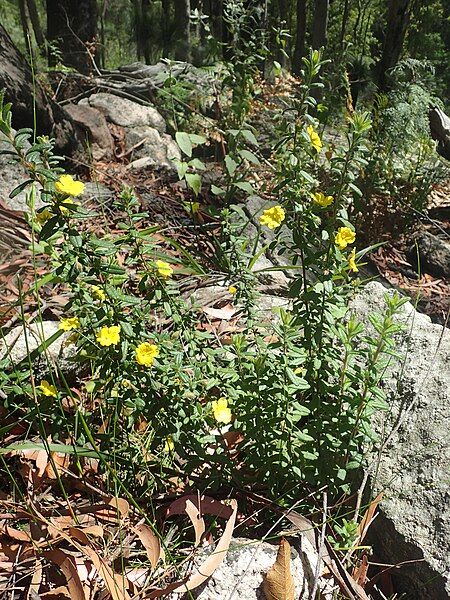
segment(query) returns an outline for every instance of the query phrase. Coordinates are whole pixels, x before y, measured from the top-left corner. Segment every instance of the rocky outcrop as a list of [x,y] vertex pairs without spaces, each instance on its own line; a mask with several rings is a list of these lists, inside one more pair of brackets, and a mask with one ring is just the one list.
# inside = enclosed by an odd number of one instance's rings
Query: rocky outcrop
[[[276,561],[278,547],[269,543],[241,538],[233,539],[225,558],[221,564],[203,586],[192,590],[189,596],[172,595],[171,599],[184,600],[188,598],[198,598],[202,600],[267,600],[262,588],[264,577]],[[305,538],[297,545],[297,549],[291,547],[291,571],[295,586],[295,598],[301,600],[309,599],[314,586],[314,579],[318,557],[317,553]],[[323,600],[332,600],[334,584],[331,580],[324,578],[319,578],[319,586]]]
[[[369,530],[375,554],[374,561],[395,564],[405,561],[418,561],[401,566],[392,573],[396,591],[406,593],[408,598],[442,600],[450,598],[450,359],[450,330],[432,323],[428,316],[416,312],[413,306],[407,302],[396,319],[405,325],[405,331],[397,338],[397,349],[404,355],[403,362],[393,361],[383,380],[387,393],[390,408],[388,413],[378,413],[375,424],[381,439],[379,453],[374,452],[371,459],[372,484],[375,492],[385,491],[380,514]],[[354,301],[353,310],[370,327],[367,317],[370,313],[383,310],[385,289],[380,283],[370,282]]]
[[[126,153],[130,158],[134,169],[139,170],[146,168],[173,168],[172,158],[180,158],[180,153],[178,147],[172,138],[165,133],[166,127],[165,121],[156,108],[148,104],[144,105],[112,94],[104,93],[92,94],[89,98],[81,100],[78,106],[82,108],[89,108],[97,110],[105,117],[107,122],[123,128],[126,142]],[[135,162],[141,159],[141,162]]]
[[[58,322],[52,321],[44,321],[40,323],[35,323],[16,326],[0,340],[0,360],[5,361],[4,368],[9,369],[17,365],[27,357],[29,352],[32,357],[35,376],[42,375],[52,369],[61,371],[69,375],[77,369],[73,360],[77,347],[69,341],[70,335],[61,333],[58,327]],[[36,351],[44,342],[48,344],[47,348],[39,352]]]
[[114,140],[108,128],[105,116],[101,111],[93,107],[80,104],[69,104],[65,106],[66,111],[69,113],[73,120],[81,129],[86,141],[89,145],[94,160],[112,159],[114,151]]
[[450,243],[437,236],[425,231],[414,237],[414,242],[408,253],[408,258],[415,267],[422,272],[426,272],[439,277],[450,278]]

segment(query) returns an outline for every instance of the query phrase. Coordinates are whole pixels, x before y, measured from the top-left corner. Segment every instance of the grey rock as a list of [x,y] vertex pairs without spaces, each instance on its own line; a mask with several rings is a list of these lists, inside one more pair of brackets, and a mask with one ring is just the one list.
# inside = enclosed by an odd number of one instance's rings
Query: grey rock
[[115,124],[126,128],[147,126],[157,129],[160,133],[164,133],[166,126],[163,118],[154,106],[145,106],[133,101],[113,94],[103,93],[98,93],[90,96],[89,98],[81,100],[79,104],[86,105],[99,109],[105,116],[107,120]]
[[[266,600],[262,588],[263,580],[265,575],[273,565],[276,559],[278,547],[269,543],[240,538],[231,541],[230,547],[222,563],[204,585],[193,590],[190,597],[197,598],[201,600]],[[315,551],[305,538],[301,540],[301,552],[291,547],[291,571],[295,586],[295,598],[302,600],[308,600],[314,584],[314,578],[318,557]],[[333,587],[330,581],[325,579],[319,579],[319,586],[323,600],[332,600]],[[170,599],[188,599],[187,595],[171,594]],[[200,557],[195,566],[200,567],[202,561]],[[203,551],[203,560],[208,552]]]
[[[428,316],[416,312],[408,301],[396,319],[406,325],[406,331],[398,336],[397,348],[405,357],[402,362],[394,361],[384,377],[384,384],[388,395],[390,408],[388,413],[377,414],[375,426],[385,443],[379,456],[373,455],[373,486],[375,493],[383,490],[385,494],[381,507],[381,513],[369,530],[377,560],[394,564],[406,560],[422,561],[405,565],[393,573],[397,592],[406,592],[408,598],[441,600],[450,598],[450,370],[450,330],[432,323]],[[385,304],[383,297],[387,291],[380,283],[370,282],[353,302],[353,311],[370,327],[366,317],[370,313],[382,310]]]
[[99,205],[109,204],[114,198],[115,193],[111,190],[105,185],[98,182],[93,181],[85,183],[84,192],[78,197],[79,201],[83,204],[90,202],[94,202]]
[[127,150],[131,151],[131,155],[133,159],[149,159],[144,162],[138,163],[134,160],[135,163],[132,168],[135,169],[147,168],[151,166],[155,168],[173,168],[172,158],[180,159],[181,157],[179,149],[173,139],[167,134],[161,134],[157,129],[146,126],[129,128],[126,131],[126,136]]
[[[0,154],[0,198],[9,209],[20,211],[28,211],[26,200],[30,188],[25,189],[12,199],[8,197],[12,191],[20,184],[29,178],[28,174],[24,168],[18,163],[11,160],[11,155],[4,155]],[[0,133],[0,151],[7,150],[11,150],[10,143],[1,138],[2,134]],[[36,196],[36,208],[40,208],[43,204],[38,193]]]
[[450,243],[428,232],[423,232],[414,238],[414,243],[408,253],[408,257],[412,263],[423,272],[424,271],[438,277],[450,278]]
[[91,106],[80,104],[67,104],[65,108],[75,122],[83,131],[83,137],[87,138],[93,158],[99,160],[106,158],[112,158],[114,154],[114,140],[108,128],[106,119],[103,112]]
[[[44,321],[41,323],[35,323],[16,326],[0,340],[0,360],[7,359],[11,367],[21,362],[27,355],[35,350],[45,341],[49,340],[53,335],[59,331],[58,322],[52,321]],[[47,348],[46,352],[37,357],[34,366],[35,375],[39,376],[57,366],[61,371],[67,374],[75,371],[75,365],[73,358],[76,352],[76,346],[68,341],[70,334],[63,334],[51,343]]]

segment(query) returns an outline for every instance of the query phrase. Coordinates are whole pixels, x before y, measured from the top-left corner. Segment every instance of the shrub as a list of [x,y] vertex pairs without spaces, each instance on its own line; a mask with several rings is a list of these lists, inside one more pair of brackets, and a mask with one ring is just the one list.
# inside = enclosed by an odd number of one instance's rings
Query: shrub
[[[34,292],[38,301],[42,284],[63,288],[68,300],[60,327],[76,346],[76,357],[86,376],[69,385],[62,372],[50,368],[45,378],[38,379],[30,361],[1,374],[6,406],[12,417],[28,425],[28,436],[65,444],[76,457],[94,450],[111,485],[129,490],[137,498],[175,484],[215,488],[231,485],[256,485],[272,496],[288,501],[299,496],[298,486],[327,486],[332,497],[349,490],[353,472],[361,465],[367,445],[375,438],[369,423],[372,412],[387,407],[379,381],[393,352],[394,314],[401,302],[398,297],[389,299],[385,315],[370,317],[377,336],[369,337],[361,324],[350,316],[349,303],[360,283],[356,276],[364,250],[356,251],[357,235],[347,217],[352,196],[361,194],[354,182],[365,161],[364,139],[371,125],[367,114],[357,114],[349,121],[345,147],[332,151],[324,146],[316,121],[309,113],[315,102],[310,93],[321,67],[320,53],[314,51],[305,64],[301,94],[295,106],[295,119],[286,121],[284,134],[275,153],[273,200],[260,217],[260,235],[249,245],[245,217],[241,207],[231,204],[232,194],[245,192],[242,169],[229,170],[223,191],[229,205],[223,209],[222,231],[218,238],[223,281],[227,282],[230,301],[245,308],[236,333],[228,334],[226,344],[217,332],[203,325],[198,308],[180,292],[187,277],[206,277],[202,265],[185,250],[175,258],[161,244],[157,226],[150,226],[132,190],[123,190],[114,207],[121,217],[116,230],[98,235],[87,226],[95,216],[75,201],[83,186],[62,171],[52,153],[52,141],[42,137],[26,151],[24,144],[33,132],[10,130],[10,105],[2,105],[0,129],[10,141],[14,157],[29,171],[29,202],[34,256],[45,255],[48,267],[45,275],[36,276]],[[286,266],[294,275],[290,288],[291,308],[278,311],[278,319],[262,320],[256,310],[259,294],[254,266],[261,249],[259,242],[262,231],[274,231],[270,248],[292,258]],[[36,193],[44,200],[44,208],[35,209]]]

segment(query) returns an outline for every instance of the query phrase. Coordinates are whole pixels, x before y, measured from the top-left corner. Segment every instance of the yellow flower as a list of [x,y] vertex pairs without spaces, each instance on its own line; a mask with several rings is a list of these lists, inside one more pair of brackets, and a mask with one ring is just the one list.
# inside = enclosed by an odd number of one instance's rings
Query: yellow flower
[[348,257],[348,263],[351,270],[351,271],[355,272],[355,273],[359,271],[359,270],[356,264],[356,249],[354,248],[353,247],[352,251]]
[[39,224],[44,225],[53,215],[53,213],[46,207],[40,212],[36,214],[36,220],[37,220]]
[[353,244],[356,238],[356,233],[347,227],[340,227],[335,237],[335,243],[341,250],[346,248],[348,244]]
[[212,406],[214,417],[218,423],[222,423],[227,424],[231,422],[232,416],[231,410],[228,407],[228,402],[226,398],[222,397],[216,401],[212,401]]
[[99,300],[103,302],[106,298],[106,295],[102,288],[96,285],[91,285],[91,292],[94,298]]
[[316,150],[319,154],[322,148],[322,142],[319,135],[317,133],[312,125],[307,126],[307,132],[310,139],[311,144],[315,150]]
[[79,202],[76,202],[71,199],[72,198],[68,198],[62,202],[59,206],[59,208],[62,214],[66,214],[66,213],[70,212],[69,207],[74,208],[79,205]]
[[270,229],[274,229],[280,226],[282,222],[285,218],[285,211],[281,206],[277,205],[265,210],[264,211],[260,218],[260,224],[265,225]]
[[59,324],[59,329],[63,330],[64,331],[69,331],[73,329],[77,329],[80,325],[80,320],[76,317],[71,317],[67,318],[62,318]]
[[120,333],[121,327],[113,325],[109,327],[107,326],[102,327],[100,331],[96,334],[96,340],[100,345],[105,346],[109,346],[118,344],[120,340]]
[[141,365],[148,367],[152,366],[154,360],[159,354],[159,350],[157,346],[148,342],[143,342],[136,348],[135,355],[136,361]]
[[42,381],[38,387],[45,396],[50,397],[57,397],[58,394],[55,386],[51,384],[46,380],[42,380]]
[[334,200],[333,196],[325,196],[322,192],[319,192],[312,194],[312,197],[313,201],[319,205],[324,208],[329,206],[333,201]]
[[158,260],[155,262],[158,273],[164,278],[170,278],[173,274],[173,269],[170,265],[170,264],[164,261]]
[[55,184],[55,188],[57,192],[64,194],[68,196],[76,197],[80,195],[84,190],[84,184],[79,181],[75,181],[71,175],[64,174],[60,176],[59,180]]
[[234,285],[230,285],[228,289],[228,291],[231,295],[235,295],[237,293],[237,289]]
[[170,435],[166,437],[166,439],[164,448],[164,452],[173,452],[174,448],[175,448],[175,444],[171,435]]

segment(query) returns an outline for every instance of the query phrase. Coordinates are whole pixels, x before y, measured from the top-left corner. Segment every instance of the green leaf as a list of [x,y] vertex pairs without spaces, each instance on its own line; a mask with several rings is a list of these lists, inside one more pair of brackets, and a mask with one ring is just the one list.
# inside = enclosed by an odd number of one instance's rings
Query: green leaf
[[175,136],[177,144],[182,152],[190,158],[192,157],[192,146],[191,139],[189,134],[185,132],[176,132]]
[[194,145],[202,145],[206,143],[207,141],[207,139],[203,136],[196,134],[188,134],[191,142]]
[[189,166],[187,162],[183,161],[177,161],[176,164],[177,171],[179,179],[182,180],[185,176],[188,170]]
[[238,182],[234,185],[238,188],[248,193],[249,194],[254,194],[254,190],[252,186],[249,182]]
[[16,187],[13,190],[9,195],[9,198],[12,199],[22,192],[25,188],[29,186],[34,181],[31,179],[27,179]]
[[196,173],[186,173],[185,177],[187,185],[194,191],[195,195],[198,195],[200,191],[201,187],[201,176]]
[[255,136],[252,131],[244,129],[241,132],[246,141],[253,145],[258,146],[258,142]]
[[214,195],[221,196],[225,195],[226,191],[224,189],[214,185],[213,183],[211,186],[211,191]]
[[261,163],[260,162],[257,156],[253,153],[249,151],[244,149],[245,150],[240,150],[239,153],[241,156],[243,158],[254,164],[258,165]]
[[194,158],[189,162],[189,166],[198,170],[205,170],[206,168],[205,164],[200,160],[198,158]]
[[227,155],[224,160],[227,171],[231,178],[234,174],[237,168],[238,164],[235,160],[228,155]]

